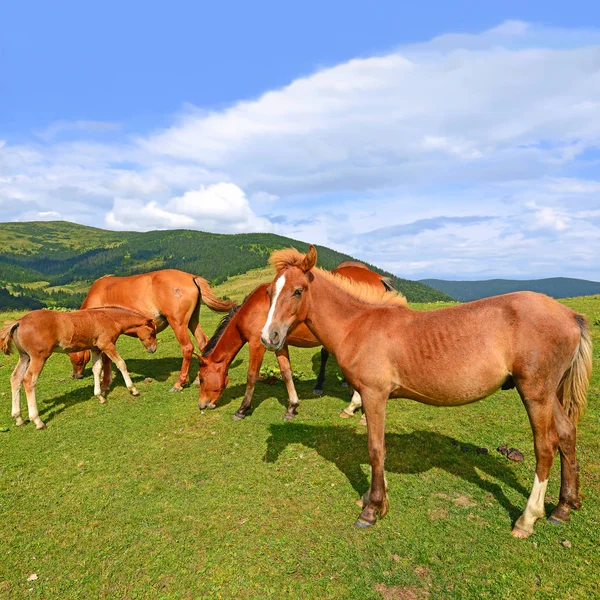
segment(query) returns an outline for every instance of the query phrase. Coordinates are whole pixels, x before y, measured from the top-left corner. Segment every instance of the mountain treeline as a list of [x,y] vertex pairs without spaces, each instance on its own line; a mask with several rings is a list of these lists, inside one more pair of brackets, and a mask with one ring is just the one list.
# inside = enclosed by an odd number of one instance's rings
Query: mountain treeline
[[[46,281],[48,286],[69,286],[86,287],[99,277],[109,274],[124,276],[164,268],[174,268],[203,276],[214,285],[223,282],[228,278],[264,266],[273,250],[293,246],[302,251],[309,249],[306,243],[273,234],[217,234],[188,230],[153,231],[144,233],[107,231],[66,222],[0,223],[0,281],[17,291],[14,285]],[[406,295],[409,301],[426,302],[449,300],[448,296],[421,283],[399,278],[370,264],[373,270],[392,278],[397,288]],[[84,295],[44,291],[23,286],[18,288],[19,298],[29,297],[50,306],[78,306]],[[348,255],[317,245],[319,266],[330,270],[346,260],[356,260]]]

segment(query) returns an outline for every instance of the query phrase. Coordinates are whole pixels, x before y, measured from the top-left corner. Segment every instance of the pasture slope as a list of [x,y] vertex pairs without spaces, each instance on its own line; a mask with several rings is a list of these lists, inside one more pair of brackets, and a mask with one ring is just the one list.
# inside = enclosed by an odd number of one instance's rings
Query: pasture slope
[[[265,265],[272,250],[292,246],[304,251],[308,249],[307,243],[276,235],[261,233],[226,235],[187,230],[153,231],[143,233],[108,231],[67,222],[33,222],[29,223],[0,223],[0,307],[11,305],[3,303],[2,286],[13,293],[12,305],[21,299],[35,300],[47,306],[79,307],[91,283],[105,274],[127,275],[165,268],[173,268],[204,276],[213,284],[224,282],[228,278]],[[452,299],[445,294],[417,282],[396,277],[376,267],[370,266],[375,270],[392,278],[396,286],[409,300],[423,302]],[[354,260],[351,256],[318,245],[320,265],[331,270],[343,261]],[[26,305],[17,308],[31,308]]]
[[[589,398],[589,408],[580,425],[578,456],[586,501],[568,524],[559,527],[540,521],[532,538],[518,541],[510,536],[511,525],[523,509],[531,487],[535,462],[528,419],[515,390],[500,392],[488,400],[460,408],[439,409],[396,399],[388,403],[386,469],[391,499],[390,515],[368,531],[352,527],[360,509],[354,503],[369,485],[366,432],[355,419],[342,420],[337,416],[347,401],[347,391],[339,386],[335,361],[329,363],[324,398],[312,397],[319,350],[291,349],[292,366],[305,374],[297,384],[301,405],[295,422],[281,422],[286,405],[284,384],[257,384],[252,414],[239,423],[231,419],[243,396],[247,363],[246,347],[232,365],[229,387],[216,410],[199,414],[195,388],[169,395],[181,362],[179,347],[170,330],[161,334],[157,354],[147,356],[138,341],[124,338],[118,344],[142,396],[131,398],[118,374],[104,407],[92,398],[92,379],[70,380],[67,356],[51,356],[38,384],[38,403],[48,429],[39,433],[30,424],[16,429],[10,417],[10,374],[16,358],[0,356],[0,426],[11,430],[0,434],[0,598],[359,598],[363,599],[488,598],[596,598],[600,560],[600,372],[597,366],[600,327],[592,326],[596,363]],[[240,298],[267,273],[253,272],[216,290]],[[600,322],[600,296],[564,301],[589,317],[592,324]],[[494,449],[504,443],[519,448],[526,458],[521,464],[508,461]],[[548,511],[558,498],[559,460],[553,467],[546,501]],[[203,308],[200,319],[210,334],[217,326],[219,316]],[[475,453],[476,447],[488,447],[489,455]],[[434,305],[417,305],[425,311]]]

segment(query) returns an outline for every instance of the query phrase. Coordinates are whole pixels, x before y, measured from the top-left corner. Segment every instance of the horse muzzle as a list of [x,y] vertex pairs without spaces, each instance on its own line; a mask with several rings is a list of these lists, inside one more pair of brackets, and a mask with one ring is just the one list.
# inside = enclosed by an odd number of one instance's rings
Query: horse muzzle
[[284,345],[286,340],[288,328],[281,326],[271,326],[268,331],[263,331],[260,338],[262,343],[268,350],[275,351],[279,351]]
[[147,352],[151,354],[155,353],[157,349],[157,347],[158,346],[155,345],[147,347]]

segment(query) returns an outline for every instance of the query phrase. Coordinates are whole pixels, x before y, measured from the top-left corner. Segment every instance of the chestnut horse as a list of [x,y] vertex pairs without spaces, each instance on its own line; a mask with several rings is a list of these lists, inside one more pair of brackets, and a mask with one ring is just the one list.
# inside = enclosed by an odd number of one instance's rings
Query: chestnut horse
[[[245,395],[242,404],[234,415],[233,420],[244,419],[250,406],[255,386],[266,349],[260,342],[260,332],[269,311],[269,298],[266,293],[268,283],[257,287],[244,301],[241,305],[234,308],[222,321],[217,330],[206,346],[200,361],[199,379],[200,383],[199,400],[199,408],[214,408],[228,381],[228,370],[233,360],[243,346],[249,342],[250,354]],[[288,338],[285,346],[276,352],[279,368],[288,393],[288,409],[283,419],[289,421],[295,416],[299,402],[293,381],[289,357],[288,346],[307,348],[317,347],[321,344],[304,325],[300,325]],[[394,290],[390,279],[372,271],[361,263],[348,261],[339,265],[333,272],[357,282],[363,282],[384,290]],[[318,379],[313,394],[322,395],[325,375],[325,365],[329,355],[328,351],[323,348],[321,352],[321,365]],[[360,404],[360,397],[355,393],[351,407],[342,412],[342,416],[348,417]]]
[[563,522],[569,520],[570,510],[581,506],[575,449],[578,417],[584,409],[591,371],[592,346],[585,318],[547,296],[530,292],[517,292],[426,312],[414,311],[391,296],[316,268],[317,252],[312,245],[306,256],[292,249],[272,253],[271,260],[278,273],[268,289],[272,304],[260,338],[267,348],[277,351],[283,347],[289,333],[302,322],[333,353],[349,383],[360,393],[367,418],[369,456],[372,472],[370,493],[364,495],[362,512],[355,525],[365,527],[375,524],[378,512],[382,519],[388,513],[389,503],[384,471],[384,432],[386,405],[389,397],[402,397],[437,406],[458,406],[485,398],[500,388],[516,387],[526,408],[533,432],[536,466],[533,488],[523,513],[515,523],[512,533],[515,537],[526,537],[533,533],[535,520],[544,517],[544,499],[550,470],[557,448],[561,458],[561,483],[559,503],[550,516],[553,522]]
[[[187,330],[192,331],[201,352],[207,342],[207,338],[200,326],[199,317],[201,300],[211,309],[218,312],[226,312],[232,309],[235,303],[217,298],[212,291],[209,284],[205,279],[175,269],[167,269],[125,277],[105,276],[94,282],[82,304],[81,309],[105,306],[120,306],[139,311],[153,317],[158,333],[171,326],[182,349],[183,360],[179,378],[170,392],[181,392],[187,378],[194,349]],[[73,369],[72,377],[81,378],[89,357],[80,352],[70,356]],[[105,389],[111,384],[111,361],[103,356],[104,371],[102,384]]]
[[152,319],[138,312],[118,307],[107,307],[65,313],[46,310],[33,311],[16,321],[8,321],[0,332],[0,349],[6,354],[11,354],[13,341],[19,352],[19,361],[11,376],[12,400],[12,414],[17,426],[25,424],[21,416],[20,399],[20,386],[24,385],[28,404],[29,420],[35,423],[37,429],[42,429],[46,426],[40,419],[37,407],[35,392],[36,383],[47,359],[55,352],[69,353],[91,350],[93,358],[94,394],[102,404],[106,402],[100,387],[101,354],[103,353],[116,363],[130,392],[135,396],[140,395],[131,380],[124,361],[116,350],[115,343],[121,334],[139,338],[149,353],[156,352],[156,329]]

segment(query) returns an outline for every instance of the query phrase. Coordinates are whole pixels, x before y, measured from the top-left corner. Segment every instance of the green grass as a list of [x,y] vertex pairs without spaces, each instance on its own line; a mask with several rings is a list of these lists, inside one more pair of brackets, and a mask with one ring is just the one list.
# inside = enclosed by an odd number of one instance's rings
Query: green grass
[[[368,531],[352,527],[360,509],[354,503],[369,485],[365,428],[337,416],[349,398],[337,381],[335,361],[330,361],[324,398],[312,398],[313,377],[304,377],[296,384],[302,402],[295,422],[282,423],[286,396],[283,384],[257,384],[253,413],[241,423],[230,420],[242,399],[248,355],[244,348],[230,371],[230,385],[216,411],[199,414],[196,388],[169,395],[180,365],[180,351],[170,330],[161,334],[158,352],[150,357],[136,340],[122,339],[119,346],[142,396],[130,397],[118,375],[104,407],[92,398],[92,379],[71,380],[67,356],[55,355],[49,361],[38,384],[38,403],[49,429],[36,432],[31,424],[16,429],[10,417],[10,375],[16,357],[0,358],[0,427],[10,427],[9,433],[0,433],[0,598],[84,598],[519,598],[591,598],[596,594],[600,564],[600,380],[596,368],[589,396],[589,409],[580,426],[578,452],[585,503],[567,525],[558,527],[542,521],[527,541],[512,539],[510,526],[523,509],[532,484],[535,463],[530,428],[518,395],[511,390],[465,408],[439,409],[396,399],[388,404],[386,469],[391,499],[390,515]],[[310,375],[318,367],[317,350],[291,350],[293,367]],[[565,301],[594,320],[600,318],[600,297]],[[524,463],[511,463],[494,449],[507,442],[525,454]],[[555,461],[548,490],[547,510],[558,500],[559,466]],[[203,308],[201,320],[211,333],[220,317]],[[480,445],[491,450],[487,456],[474,452]],[[597,348],[600,328],[592,327]],[[26,581],[35,572],[38,580]]]

